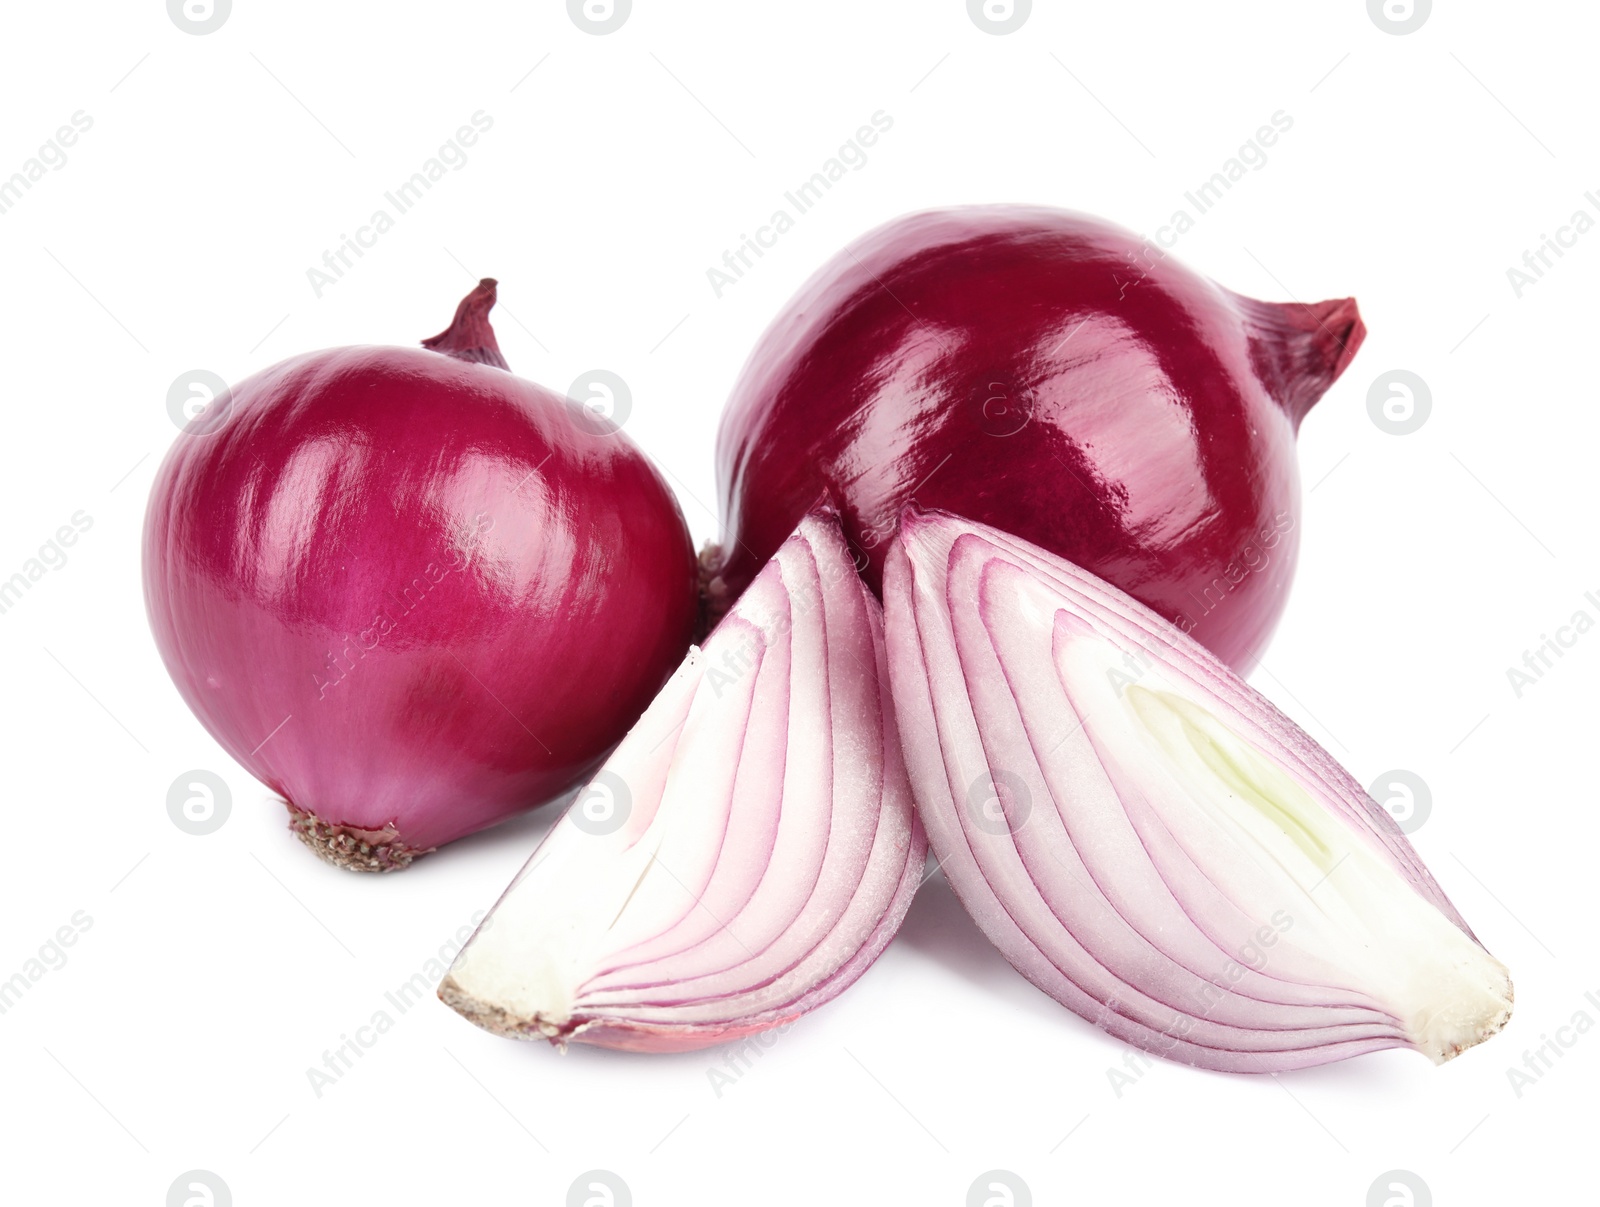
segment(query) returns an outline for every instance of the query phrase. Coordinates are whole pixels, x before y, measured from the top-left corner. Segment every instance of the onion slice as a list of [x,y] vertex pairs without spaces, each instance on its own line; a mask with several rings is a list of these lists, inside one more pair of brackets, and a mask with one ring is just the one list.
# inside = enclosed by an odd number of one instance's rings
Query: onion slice
[[1128,1043],[1176,1060],[1223,1071],[1272,1072],[1315,1065],[1382,1048],[1410,1045],[1440,1063],[1496,1033],[1510,1017],[1512,990],[1507,970],[1479,944],[1392,819],[1321,747],[1205,648],[1117,588],[1017,538],[943,513],[906,510],[887,564],[884,594],[891,683],[908,769],[932,849],[968,912],[1012,964],[1053,998]]
[[814,515],[804,520],[701,649],[693,649],[620,746],[543,842],[463,951],[440,987],[440,998],[471,1021],[500,1035],[645,1051],[681,1051],[712,1045],[785,1024],[837,995],[872,965],[899,927],[921,878],[927,842],[915,815],[889,696],[881,608],[858,577],[834,515]]

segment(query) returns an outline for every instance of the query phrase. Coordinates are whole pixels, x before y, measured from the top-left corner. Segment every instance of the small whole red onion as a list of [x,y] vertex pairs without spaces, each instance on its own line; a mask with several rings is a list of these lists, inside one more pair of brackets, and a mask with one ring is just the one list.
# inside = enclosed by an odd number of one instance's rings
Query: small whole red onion
[[696,572],[690,537],[670,488],[624,435],[583,407],[509,373],[488,321],[497,283],[486,279],[462,302],[450,328],[418,349],[366,346],[324,350],[286,360],[240,383],[193,420],[160,468],[143,534],[147,609],[160,653],[186,702],[228,752],[285,799],[298,835],[329,861],[359,870],[391,870],[434,848],[553,798],[585,776],[626,731],[683,657],[696,621]]
[[1300,538],[1295,436],[1300,420],[1351,360],[1365,335],[1353,299],[1286,305],[1242,298],[1197,275],[1129,232],[1088,216],[1043,208],[997,206],[928,212],[898,219],[860,239],[816,274],[771,325],[745,367],[724,413],[717,451],[725,538],[704,569],[713,609],[736,597],[821,494],[831,493],[876,591],[900,509],[911,500],[997,527],[1085,567],[1149,605],[1237,667],[1264,648],[1285,602]]

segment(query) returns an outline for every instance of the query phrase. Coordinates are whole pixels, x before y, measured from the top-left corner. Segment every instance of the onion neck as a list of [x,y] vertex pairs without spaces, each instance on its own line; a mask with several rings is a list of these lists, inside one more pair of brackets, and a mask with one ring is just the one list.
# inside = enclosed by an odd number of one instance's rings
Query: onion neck
[[497,341],[488,317],[497,299],[497,280],[486,277],[460,302],[450,325],[444,332],[421,341],[423,347],[471,363],[486,364],[509,372],[509,366],[498,347]]
[[1366,337],[1366,331],[1353,298],[1335,299],[1312,304],[1264,302],[1233,293],[1232,300],[1244,320],[1253,370],[1297,431],[1303,418],[1347,367]]

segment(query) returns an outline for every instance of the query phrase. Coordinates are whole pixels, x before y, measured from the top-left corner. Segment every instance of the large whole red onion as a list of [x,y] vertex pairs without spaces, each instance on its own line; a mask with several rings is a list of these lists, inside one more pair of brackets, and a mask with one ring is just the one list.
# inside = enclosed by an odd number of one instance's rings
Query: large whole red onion
[[496,282],[487,279],[463,301],[450,328],[421,349],[363,346],[320,351],[284,361],[244,381],[202,412],[173,447],[152,488],[144,539],[145,598],[161,655],[187,703],[228,752],[287,801],[295,831],[326,859],[362,870],[385,870],[557,795],[590,771],[629,727],[684,655],[696,620],[696,574],[690,538],[670,489],[634,444],[591,412],[508,372],[488,322]]
[[929,212],[899,219],[865,236],[818,272],[775,320],[745,367],[724,414],[717,453],[726,534],[706,570],[713,607],[738,594],[826,489],[841,507],[847,536],[864,556],[869,584],[880,588],[885,549],[903,505],[912,500],[998,527],[1085,567],[1151,606],[1236,667],[1264,647],[1285,601],[1298,547],[1299,488],[1293,440],[1301,418],[1348,364],[1365,335],[1353,299],[1285,305],[1244,299],[1189,271],[1147,242],[1095,218],[1052,209],[998,206]]

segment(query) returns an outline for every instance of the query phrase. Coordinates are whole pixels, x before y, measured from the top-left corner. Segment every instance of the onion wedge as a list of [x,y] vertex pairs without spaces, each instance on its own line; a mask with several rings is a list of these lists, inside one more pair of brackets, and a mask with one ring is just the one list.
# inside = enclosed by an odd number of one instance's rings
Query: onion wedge
[[1108,583],[1015,537],[946,514],[909,508],[887,561],[884,598],[892,691],[918,809],[945,874],[969,913],[1005,957],[1041,990],[1119,1039],[1170,1059],[1225,1072],[1274,1072],[1316,1065],[1383,1048],[1409,1045],[1440,1063],[1495,1034],[1510,1017],[1512,989],[1507,970],[1479,944],[1394,822],[1319,745],[1196,641]]
[[499,1035],[645,1051],[689,1051],[783,1025],[838,995],[871,965],[898,929],[922,876],[927,841],[916,818],[889,697],[881,608],[859,579],[835,517],[815,514],[802,522],[701,649],[694,649],[614,753],[543,842],[459,956],[440,988],[440,998],[471,1021]]

